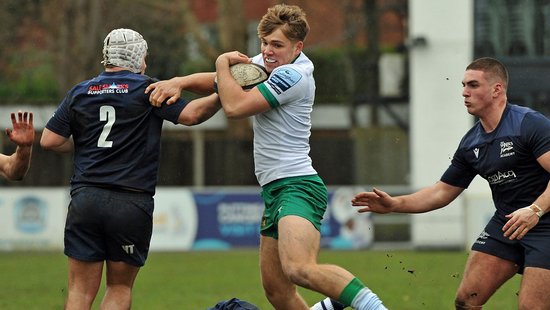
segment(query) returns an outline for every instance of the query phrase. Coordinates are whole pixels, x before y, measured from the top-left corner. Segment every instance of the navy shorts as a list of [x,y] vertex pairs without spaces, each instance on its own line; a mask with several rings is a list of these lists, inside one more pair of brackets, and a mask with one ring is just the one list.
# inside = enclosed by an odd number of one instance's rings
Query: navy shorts
[[152,213],[154,206],[154,199],[150,194],[146,193],[117,190],[93,187],[81,187],[72,192],[66,221],[64,243],[64,254],[72,258],[84,261],[121,261],[131,265],[140,267],[144,265],[148,255],[150,242],[152,234]]
[[483,231],[472,246],[472,250],[474,250],[495,256],[516,263],[520,268],[518,273],[523,273],[524,267],[538,267],[550,270],[550,227],[546,223],[541,223],[533,228],[520,240],[510,240],[503,236],[502,228],[506,222],[494,216],[493,216]]

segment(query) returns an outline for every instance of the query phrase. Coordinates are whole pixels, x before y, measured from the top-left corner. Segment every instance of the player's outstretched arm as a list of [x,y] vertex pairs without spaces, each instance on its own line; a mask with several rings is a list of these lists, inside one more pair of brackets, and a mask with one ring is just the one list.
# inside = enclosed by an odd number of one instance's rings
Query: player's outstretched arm
[[1,154],[0,159],[0,174],[9,180],[22,180],[29,168],[32,154],[32,146],[34,141],[35,133],[33,123],[33,116],[32,112],[25,112],[19,111],[17,114],[17,118],[15,113],[11,113],[12,129],[7,128],[5,132],[11,141],[17,145],[16,151],[10,156],[8,156]]
[[441,208],[447,205],[457,197],[464,189],[447,184],[440,181],[430,186],[422,189],[411,194],[393,197],[383,191],[374,188],[372,192],[363,192],[356,195],[352,200],[352,206],[360,207],[357,212],[364,212],[387,213],[391,212],[404,213],[421,213],[430,211]]
[[178,123],[184,125],[191,126],[199,124],[207,120],[217,113],[217,111],[221,108],[221,104],[219,98],[217,94],[213,94],[208,96],[195,99],[188,103],[182,111],[178,119]]
[[150,94],[149,100],[152,105],[158,107],[165,101],[170,105],[177,101],[181,96],[182,91],[187,91],[202,95],[208,95],[214,92],[213,84],[214,85],[215,72],[202,72],[180,77],[175,77],[169,80],[165,80],[150,84],[144,92]]

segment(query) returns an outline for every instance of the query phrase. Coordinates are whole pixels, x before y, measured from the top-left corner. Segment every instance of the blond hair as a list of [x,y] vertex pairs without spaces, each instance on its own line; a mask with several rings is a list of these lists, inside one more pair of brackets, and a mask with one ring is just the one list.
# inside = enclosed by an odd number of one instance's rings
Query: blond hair
[[295,5],[278,4],[268,9],[267,13],[262,18],[257,29],[259,38],[263,38],[272,33],[279,28],[288,39],[295,42],[300,41],[304,41],[310,29],[307,21],[305,12],[299,7]]

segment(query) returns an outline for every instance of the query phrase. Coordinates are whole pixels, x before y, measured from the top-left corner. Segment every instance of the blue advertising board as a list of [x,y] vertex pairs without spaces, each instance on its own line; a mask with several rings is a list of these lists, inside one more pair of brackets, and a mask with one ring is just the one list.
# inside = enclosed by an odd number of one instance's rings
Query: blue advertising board
[[[223,191],[207,192],[194,191],[192,195],[196,206],[198,217],[197,231],[193,245],[193,249],[228,249],[234,247],[247,247],[259,245],[260,223],[262,217],[264,206],[258,191]],[[323,221],[321,233],[321,242],[323,247],[338,248],[361,248],[368,247],[372,241],[373,229],[369,216],[359,214],[350,206],[351,191],[342,192],[343,188],[329,191],[329,205]],[[362,230],[354,234],[356,229]]]

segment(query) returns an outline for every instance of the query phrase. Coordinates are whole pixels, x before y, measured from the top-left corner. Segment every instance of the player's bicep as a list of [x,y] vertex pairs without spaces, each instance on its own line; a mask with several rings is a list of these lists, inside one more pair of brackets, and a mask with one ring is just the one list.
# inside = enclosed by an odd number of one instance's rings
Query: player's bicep
[[434,186],[435,190],[436,202],[443,205],[447,205],[459,196],[465,189],[460,187],[451,185],[441,181],[437,181]]

